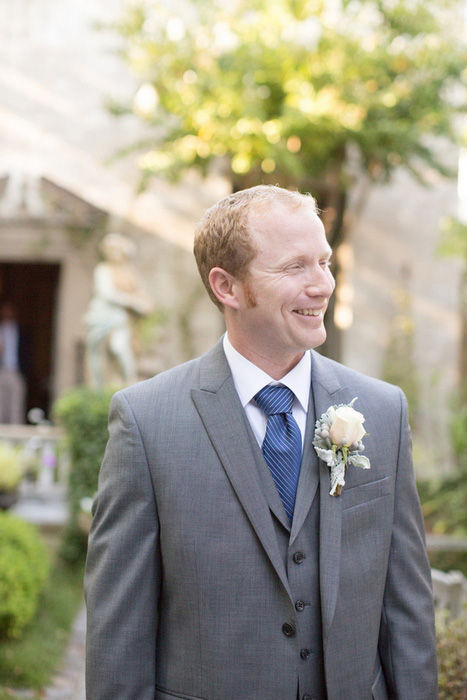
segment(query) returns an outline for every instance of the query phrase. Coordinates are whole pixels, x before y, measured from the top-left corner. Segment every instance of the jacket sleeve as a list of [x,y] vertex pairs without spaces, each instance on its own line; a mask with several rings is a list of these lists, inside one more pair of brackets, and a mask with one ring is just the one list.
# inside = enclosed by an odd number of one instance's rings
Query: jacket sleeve
[[395,500],[392,537],[382,614],[379,648],[390,700],[436,700],[438,696],[437,685],[437,665],[431,573],[426,553],[424,526],[415,480],[411,452],[411,438],[407,415],[407,403],[401,391],[401,417],[400,440],[395,491]]
[[90,534],[85,579],[85,592],[87,607],[87,638],[86,671],[87,700],[154,700],[156,652],[157,609],[160,585],[160,558],[158,518],[152,482],[142,439],[131,408],[124,394],[119,391],[112,400],[109,417],[109,439],[99,477],[99,486],[93,509],[94,518]]

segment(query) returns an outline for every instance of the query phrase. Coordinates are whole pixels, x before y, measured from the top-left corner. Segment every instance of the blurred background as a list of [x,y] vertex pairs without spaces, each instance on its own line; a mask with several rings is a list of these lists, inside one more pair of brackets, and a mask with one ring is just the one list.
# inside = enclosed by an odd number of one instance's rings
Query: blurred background
[[[152,375],[208,350],[224,330],[222,317],[203,291],[191,251],[195,224],[207,207],[229,192],[262,183],[278,184],[314,194],[333,249],[337,292],[327,316],[328,340],[320,351],[360,371],[400,385],[408,397],[414,444],[414,459],[427,528],[432,566],[442,573],[438,599],[450,615],[440,634],[440,656],[456,667],[452,677],[444,669],[440,698],[467,698],[467,668],[461,612],[466,580],[451,571],[467,572],[467,229],[466,4],[459,0],[205,0],[125,2],[121,0],[0,0],[0,346],[3,356],[0,372],[0,499],[7,494],[0,526],[0,586],[10,602],[0,613],[0,700],[9,697],[78,697],[82,691],[82,655],[81,574],[92,500],[105,441],[108,400],[116,386]],[[112,330],[97,313],[102,293],[100,280],[117,265],[120,290],[134,297],[125,307],[127,342],[123,352],[108,353]],[[18,613],[28,595],[10,600],[19,559],[16,527],[35,552],[43,545],[48,568],[38,572],[29,617]],[[125,259],[107,253],[102,241],[115,232],[129,245]],[[63,656],[75,618],[68,656]]]

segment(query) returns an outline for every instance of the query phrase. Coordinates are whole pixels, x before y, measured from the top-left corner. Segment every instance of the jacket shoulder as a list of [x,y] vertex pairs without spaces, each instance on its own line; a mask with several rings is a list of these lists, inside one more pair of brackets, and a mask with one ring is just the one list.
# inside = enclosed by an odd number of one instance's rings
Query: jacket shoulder
[[328,376],[334,376],[338,383],[342,386],[347,386],[366,395],[372,395],[378,397],[378,401],[388,401],[391,403],[395,403],[400,407],[401,397],[405,402],[405,397],[401,389],[397,386],[380,379],[375,378],[348,367],[336,361],[319,354],[313,351],[313,359],[319,370],[319,375],[324,373]]
[[149,379],[138,382],[116,393],[115,397],[124,397],[131,406],[142,405],[154,402],[157,397],[180,396],[184,394],[188,394],[193,386],[197,384],[197,378],[199,374],[199,367],[200,357],[162,372]]

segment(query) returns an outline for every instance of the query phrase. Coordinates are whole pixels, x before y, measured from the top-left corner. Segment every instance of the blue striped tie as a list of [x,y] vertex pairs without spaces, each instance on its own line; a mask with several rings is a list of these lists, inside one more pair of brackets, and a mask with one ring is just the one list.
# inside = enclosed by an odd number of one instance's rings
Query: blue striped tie
[[292,522],[301,461],[302,443],[300,429],[292,414],[292,408],[295,396],[292,390],[286,387],[276,386],[266,386],[255,395],[255,401],[266,415],[268,419],[266,432],[262,447],[262,452],[274,479],[288,517]]

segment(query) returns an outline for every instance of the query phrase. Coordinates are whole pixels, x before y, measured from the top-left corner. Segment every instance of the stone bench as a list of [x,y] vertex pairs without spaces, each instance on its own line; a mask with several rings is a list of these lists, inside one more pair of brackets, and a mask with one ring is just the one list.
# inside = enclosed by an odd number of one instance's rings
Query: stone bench
[[436,611],[447,610],[451,618],[455,618],[460,616],[462,612],[464,603],[467,602],[467,580],[460,571],[443,572],[432,568],[433,591]]

